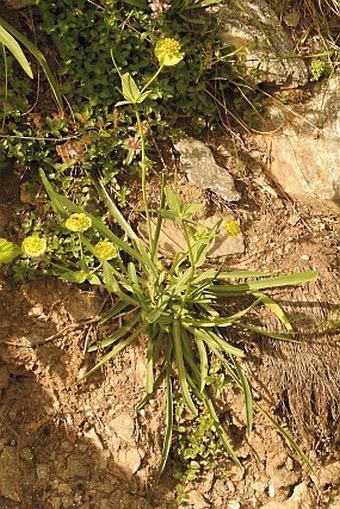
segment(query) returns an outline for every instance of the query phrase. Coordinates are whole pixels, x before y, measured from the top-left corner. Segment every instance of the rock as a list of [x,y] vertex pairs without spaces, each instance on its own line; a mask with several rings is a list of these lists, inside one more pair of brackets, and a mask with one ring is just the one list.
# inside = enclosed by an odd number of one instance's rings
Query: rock
[[100,304],[98,298],[93,294],[89,292],[82,292],[75,288],[73,288],[72,292],[66,300],[65,305],[66,309],[75,322],[90,319],[96,316],[100,308]]
[[281,25],[280,21],[269,0],[239,0],[225,3],[220,7],[222,18],[221,39],[228,46],[234,46],[238,51],[239,55],[243,53],[244,57],[244,64],[248,72],[255,83],[268,82],[283,85],[300,86],[306,84],[308,79],[308,69],[301,58],[290,58],[294,53],[294,44],[290,35]]
[[36,468],[36,471],[38,480],[45,480],[49,478],[49,465],[45,464],[38,464]]
[[180,158],[181,164],[188,177],[189,182],[193,183],[203,190],[209,190],[213,192],[225,201],[230,202],[239,201],[241,196],[235,188],[234,182],[232,177],[226,169],[217,164],[209,147],[202,142],[192,138],[184,138],[175,143],[175,148],[180,154]]
[[193,507],[193,509],[206,509],[210,507],[210,505],[201,494],[196,491],[192,491],[189,495],[187,502],[188,505]]
[[330,485],[334,485],[339,486],[340,482],[340,461],[337,461],[330,464],[319,469],[316,475],[311,475],[312,480],[316,484],[320,486]]
[[295,487],[292,496],[288,500],[282,501],[272,501],[264,505],[259,509],[315,509],[316,505],[315,506],[316,502],[308,487],[305,483],[301,483]]
[[300,474],[297,472],[292,471],[288,471],[285,469],[278,469],[272,476],[270,481],[275,490],[276,491],[280,489],[289,487],[294,485],[299,480]]
[[257,138],[260,144],[264,143],[271,163],[270,168],[272,175],[286,193],[293,198],[314,204],[317,202],[324,205],[339,206],[340,202],[340,99],[339,91],[340,85],[340,73],[328,80],[326,85],[308,102],[299,106],[290,107],[290,111],[281,107],[275,107],[272,111],[272,116],[282,128],[278,131],[270,135],[263,135]]
[[128,475],[132,475],[136,473],[141,465],[142,456],[137,448],[131,448],[127,449],[123,448],[118,451],[117,460],[119,467],[123,469]]
[[241,505],[240,502],[233,500],[229,502],[227,506],[227,509],[241,509]]
[[20,469],[18,468],[17,455],[16,448],[8,446],[2,450],[0,457],[0,497],[3,497],[19,503],[21,499],[19,492],[19,487],[21,486],[22,476]]
[[73,478],[88,479],[90,472],[89,468],[85,462],[80,459],[72,456],[67,459],[67,467],[63,475],[65,479]]
[[125,442],[134,444],[134,431],[135,427],[134,420],[130,415],[126,413],[122,413],[116,417],[111,421],[111,427],[118,437]]
[[25,460],[29,462],[30,462],[34,459],[34,455],[32,451],[29,447],[26,447],[22,449],[20,453],[20,457]]
[[[245,248],[242,232],[232,235],[228,234],[225,227],[226,223],[235,222],[231,216],[214,215],[200,221],[199,222],[203,227],[211,229],[222,219],[222,222],[214,243],[207,254],[207,258],[214,258],[234,255],[243,253]],[[167,258],[171,258],[178,253],[185,253],[187,250],[187,244],[181,229],[176,222],[165,219],[163,223],[160,235],[159,248],[163,256]],[[145,239],[147,234],[145,225],[142,225],[139,230]],[[155,225],[152,225],[153,232],[155,229]]]

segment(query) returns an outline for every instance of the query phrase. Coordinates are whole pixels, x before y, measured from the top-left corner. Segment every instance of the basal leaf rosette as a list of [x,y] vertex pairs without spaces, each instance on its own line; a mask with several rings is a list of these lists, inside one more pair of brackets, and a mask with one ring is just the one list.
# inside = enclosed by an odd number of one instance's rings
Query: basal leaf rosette
[[47,244],[46,239],[37,235],[33,235],[26,237],[23,241],[21,245],[22,252],[28,256],[35,258],[42,256],[45,252],[47,248]]
[[155,48],[155,54],[161,66],[175,66],[184,58],[184,54],[181,50],[181,45],[176,39],[170,38],[163,38],[158,41]]
[[66,220],[65,225],[67,229],[73,232],[80,233],[82,233],[86,231],[92,226],[92,222],[91,218],[84,213],[74,213]]
[[94,253],[98,260],[102,262],[103,261],[108,261],[113,259],[117,257],[118,253],[118,249],[117,248],[112,242],[108,241],[99,241],[94,247]]

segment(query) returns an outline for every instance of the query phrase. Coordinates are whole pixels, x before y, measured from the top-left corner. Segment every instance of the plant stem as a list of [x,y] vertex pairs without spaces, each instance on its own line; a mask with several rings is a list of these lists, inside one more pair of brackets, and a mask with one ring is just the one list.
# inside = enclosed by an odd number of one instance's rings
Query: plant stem
[[157,77],[163,69],[164,68],[164,64],[162,64],[153,76],[148,82],[142,89],[141,94],[143,94],[151,84]]
[[149,243],[149,247],[152,251],[152,246],[153,240],[152,242],[151,220],[149,207],[147,198],[146,187],[147,163],[146,158],[145,139],[143,131],[143,127],[140,115],[137,106],[135,106],[135,112],[137,121],[138,131],[140,136],[141,142],[141,160],[142,182],[142,193],[147,223],[148,235]]

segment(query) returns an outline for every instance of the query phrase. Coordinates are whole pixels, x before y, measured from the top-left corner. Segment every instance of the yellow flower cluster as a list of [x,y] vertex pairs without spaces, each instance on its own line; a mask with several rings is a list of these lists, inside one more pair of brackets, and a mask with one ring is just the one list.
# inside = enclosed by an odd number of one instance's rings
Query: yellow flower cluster
[[225,230],[228,235],[232,236],[236,236],[240,234],[241,233],[241,229],[239,224],[237,221],[233,220],[230,220],[225,223]]
[[108,241],[99,241],[94,247],[94,252],[96,257],[101,261],[107,261],[117,257],[118,253],[118,250],[116,246],[112,243]]
[[47,243],[45,239],[36,235],[33,235],[26,237],[23,241],[21,245],[22,252],[27,255],[31,257],[37,257],[42,256],[45,252],[47,247]]
[[92,225],[92,221],[91,218],[84,213],[74,213],[66,220],[65,225],[67,229],[73,232],[84,232],[89,229]]
[[155,54],[160,64],[166,66],[173,66],[177,64],[184,58],[184,54],[181,50],[181,45],[176,39],[168,38],[163,38],[158,41],[155,48]]

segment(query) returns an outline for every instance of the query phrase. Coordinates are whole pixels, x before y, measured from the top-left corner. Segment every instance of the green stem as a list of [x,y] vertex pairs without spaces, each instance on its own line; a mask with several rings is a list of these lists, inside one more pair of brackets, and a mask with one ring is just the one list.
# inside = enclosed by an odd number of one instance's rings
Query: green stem
[[147,198],[146,187],[146,183],[147,167],[146,158],[145,139],[143,131],[143,127],[140,116],[137,106],[135,106],[135,111],[137,122],[138,130],[141,141],[141,159],[142,181],[142,193],[147,223],[148,234],[149,244],[149,248],[152,249],[152,243],[153,243],[152,239],[151,220],[149,206]]
[[184,220],[182,220],[181,223],[183,231],[184,236],[187,244],[189,256],[190,266],[190,276],[187,283],[186,288],[185,294],[181,304],[181,309],[183,309],[185,303],[190,292],[192,281],[195,271],[195,263],[192,251],[188,230]]
[[164,64],[162,64],[153,76],[148,82],[142,89],[141,94],[143,94],[151,84],[157,77],[163,69],[164,68]]

